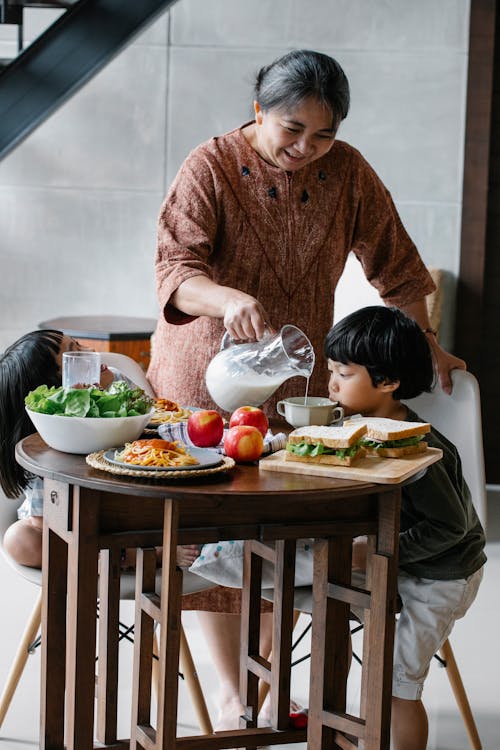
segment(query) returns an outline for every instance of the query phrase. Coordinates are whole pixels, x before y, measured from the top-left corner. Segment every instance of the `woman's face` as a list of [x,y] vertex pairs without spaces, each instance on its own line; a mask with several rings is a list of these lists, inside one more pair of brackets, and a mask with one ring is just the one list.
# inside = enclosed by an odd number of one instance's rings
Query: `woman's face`
[[256,118],[256,145],[258,153],[269,163],[287,171],[296,171],[324,155],[332,148],[335,137],[332,113],[315,99],[310,98],[292,110],[262,110],[258,102],[254,102]]

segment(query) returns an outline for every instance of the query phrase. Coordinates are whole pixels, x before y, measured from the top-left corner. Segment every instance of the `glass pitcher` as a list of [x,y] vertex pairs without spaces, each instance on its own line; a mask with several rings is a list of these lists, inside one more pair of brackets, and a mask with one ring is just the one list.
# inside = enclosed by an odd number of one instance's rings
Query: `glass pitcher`
[[297,376],[310,377],[314,366],[315,356],[312,344],[304,333],[295,326],[287,324],[277,334],[266,333],[261,340],[249,343],[236,343],[231,340],[228,333],[223,337],[220,350],[211,361],[206,372],[206,384],[213,401],[222,409],[230,412],[243,405],[258,406],[262,405],[286,379]]

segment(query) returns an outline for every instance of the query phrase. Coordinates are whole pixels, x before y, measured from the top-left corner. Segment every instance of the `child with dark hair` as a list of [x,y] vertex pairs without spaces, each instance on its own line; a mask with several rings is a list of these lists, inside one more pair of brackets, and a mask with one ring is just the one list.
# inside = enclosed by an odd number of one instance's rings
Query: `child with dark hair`
[[[34,427],[25,409],[25,398],[28,393],[43,384],[50,386],[61,386],[62,353],[66,351],[77,351],[83,348],[76,340],[58,330],[45,329],[33,331],[23,336],[8,347],[0,357],[0,485],[7,498],[18,498],[24,495],[24,500],[18,510],[18,520],[7,529],[4,536],[4,548],[17,563],[31,567],[41,567],[42,547],[43,480],[29,473],[15,461],[15,447],[18,441],[34,432]],[[196,545],[184,545],[177,548],[177,563],[182,566],[189,566],[199,553]],[[117,379],[127,379],[114,369],[101,365],[100,385],[105,388]],[[128,554],[124,564],[133,564],[133,554]]]
[[[460,458],[454,445],[433,427],[426,439],[429,445],[443,450],[443,459],[429,467],[423,477],[403,487],[400,525],[398,591],[402,605],[395,632],[392,713],[392,737],[394,750],[426,750],[428,735],[427,716],[421,698],[424,683],[432,657],[448,637],[456,620],[463,617],[475,598],[483,574],[485,535],[474,508],[469,489],[463,477]],[[401,401],[431,390],[434,378],[432,356],[426,337],[417,324],[398,309],[374,306],[361,309],[344,318],[328,332],[324,349],[330,371],[329,396],[343,407],[346,416],[360,415],[410,421],[423,421]],[[364,571],[366,563],[366,539],[356,539],[353,550],[353,568]]]
[[[24,401],[27,393],[42,384],[50,386],[61,386],[61,372],[62,352],[82,349],[77,341],[58,330],[47,329],[33,331],[24,335],[7,348],[0,358],[0,484],[7,498],[18,498],[24,494],[24,501],[18,510],[19,520],[6,531],[4,538],[4,548],[18,563],[32,567],[41,567],[43,480],[31,475],[16,462],[14,450],[17,442],[35,430],[26,410]],[[101,386],[106,387],[114,381],[114,374],[104,365],[101,369]]]

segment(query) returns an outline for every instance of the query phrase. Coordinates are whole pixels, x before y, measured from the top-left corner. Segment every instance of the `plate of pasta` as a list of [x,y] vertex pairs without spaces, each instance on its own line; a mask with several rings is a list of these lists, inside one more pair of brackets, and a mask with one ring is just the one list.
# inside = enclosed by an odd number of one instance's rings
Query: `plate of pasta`
[[154,400],[153,409],[154,409],[149,422],[149,425],[155,428],[162,424],[174,424],[179,422],[186,421],[195,409],[191,407],[180,406],[177,402],[167,399],[159,398]]
[[108,450],[103,453],[106,461],[116,466],[125,467],[142,471],[173,471],[196,470],[219,466],[223,461],[223,457],[215,450],[191,447],[187,448],[179,441],[169,441],[158,439],[144,439],[125,444],[122,448]]

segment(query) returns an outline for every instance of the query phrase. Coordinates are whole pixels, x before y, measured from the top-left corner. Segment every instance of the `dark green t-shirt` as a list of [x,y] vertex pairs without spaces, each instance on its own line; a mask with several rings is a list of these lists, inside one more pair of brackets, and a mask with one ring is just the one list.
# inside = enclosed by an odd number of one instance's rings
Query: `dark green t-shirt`
[[[414,576],[439,580],[450,580],[467,577],[480,568],[487,559],[484,552],[485,534],[474,507],[469,489],[463,477],[461,463],[456,447],[433,427],[431,433],[424,438],[429,445],[443,450],[443,458],[429,467],[422,478],[402,488],[402,498],[399,555],[399,568]],[[407,419],[411,421],[423,421],[410,409]]]

